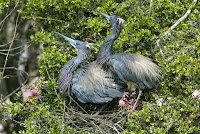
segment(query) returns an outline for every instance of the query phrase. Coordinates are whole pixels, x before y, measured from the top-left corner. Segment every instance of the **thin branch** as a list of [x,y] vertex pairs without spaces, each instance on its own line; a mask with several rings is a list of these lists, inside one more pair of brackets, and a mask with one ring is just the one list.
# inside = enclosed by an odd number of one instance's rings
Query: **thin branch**
[[[30,47],[32,44],[29,45],[22,50],[14,54],[9,54],[9,56],[14,56],[21,53]],[[0,52],[0,54],[5,55],[7,55],[7,53]],[[11,48],[10,50],[12,50]],[[21,47],[22,47],[22,46],[21,45]]]
[[[164,55],[160,45],[160,41],[163,37],[164,39],[164,36],[169,35],[174,28],[177,27],[178,23],[179,24],[186,19],[191,12],[192,10],[192,6],[190,6],[190,7],[184,15],[179,19],[178,20],[175,24],[170,27],[160,38],[160,39],[157,40],[156,43],[160,50],[160,52],[162,55],[163,58],[164,56]],[[193,0],[193,4],[196,5],[197,1],[198,0]]]
[[10,54],[10,56],[14,56],[21,53],[30,47],[32,44],[29,45],[22,50],[14,54]]
[[[9,50],[9,49],[0,50],[0,51],[4,52],[7,51],[11,51],[24,47],[26,45],[22,45],[17,47],[16,47]],[[33,41],[30,41],[26,43],[31,43]],[[30,46],[30,45],[29,44],[29,46]]]
[[50,20],[54,21],[65,22],[64,20],[60,20],[47,18],[37,17],[23,17],[21,18],[34,19],[40,19],[47,20],[52,21]]
[[[1,98],[0,103],[4,102],[5,100],[14,94],[20,89],[21,89],[21,86],[25,85],[28,80],[29,76],[27,72],[20,70],[14,67],[7,67],[1,68],[0,66],[0,69],[13,69],[18,71],[22,74],[25,74],[26,76],[26,78],[24,82],[22,83],[24,84],[22,84],[16,89],[8,95],[2,99]],[[9,78],[6,76],[2,77],[5,78]]]
[[0,45],[0,47],[4,47],[12,43],[10,42],[2,45]]
[[10,51],[10,50],[14,42],[17,30],[19,17],[19,13],[16,20],[16,24],[14,33],[13,38],[9,47],[9,50],[6,56],[6,59],[4,64],[4,68],[2,74],[2,78],[4,75],[5,70],[7,63],[8,58]]
[[14,8],[12,10],[0,23],[0,25],[9,17],[16,8],[18,6],[19,2],[20,1],[18,1]]

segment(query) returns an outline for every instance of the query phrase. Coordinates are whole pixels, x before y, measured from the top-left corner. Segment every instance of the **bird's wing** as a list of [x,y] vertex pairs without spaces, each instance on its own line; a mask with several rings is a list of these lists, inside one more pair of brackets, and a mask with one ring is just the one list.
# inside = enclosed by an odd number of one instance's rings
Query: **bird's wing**
[[[68,66],[68,64],[66,64],[63,68],[59,75],[58,79],[58,83],[60,91],[64,93],[69,89],[70,89],[72,77],[72,72]],[[74,67],[74,65],[70,66],[73,67]]]
[[146,86],[150,88],[156,87],[156,86],[155,82],[160,78],[160,74],[161,70],[156,64],[152,62],[150,58],[145,57],[141,55],[132,54],[128,53],[119,53],[112,55],[109,59],[108,65],[111,69],[111,70],[117,74],[120,79],[124,81],[125,80],[133,82],[139,84],[143,86]]
[[72,84],[73,82],[72,89],[72,93],[83,103],[91,102],[96,103],[104,103],[110,101],[114,98],[117,97],[121,97],[123,94],[123,89],[127,87],[127,84],[124,82],[120,80],[114,79],[112,74],[110,71],[106,71],[99,67],[96,63],[97,62],[93,62],[77,70],[75,74],[73,75]]

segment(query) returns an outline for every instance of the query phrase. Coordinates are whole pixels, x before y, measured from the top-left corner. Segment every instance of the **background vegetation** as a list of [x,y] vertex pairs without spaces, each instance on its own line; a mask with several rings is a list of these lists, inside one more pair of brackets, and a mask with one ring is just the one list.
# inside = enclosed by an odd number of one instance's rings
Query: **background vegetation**
[[[136,0],[78,0],[25,0],[21,1],[13,0],[1,0],[0,7],[0,45],[1,49],[0,54],[1,76],[3,79],[7,72],[2,69],[9,66],[18,67],[21,55],[26,51],[28,46],[29,57],[24,71],[28,72],[30,76],[39,74],[44,78],[42,83],[38,84],[38,88],[42,91],[39,99],[32,99],[28,105],[24,106],[20,91],[12,95],[14,100],[11,104],[1,103],[7,109],[0,108],[0,112],[9,114],[13,117],[5,116],[4,120],[12,119],[14,126],[14,132],[19,133],[112,133],[200,133],[200,120],[199,101],[189,96],[195,91],[200,89],[200,5],[199,1],[188,0],[184,1],[177,0],[173,1],[169,0],[148,0],[144,1]],[[150,57],[162,68],[162,81],[158,84],[159,88],[151,90],[147,89],[143,93],[140,104],[143,106],[130,114],[127,108],[119,108],[116,100],[111,103],[105,112],[98,116],[92,116],[92,113],[102,105],[92,104],[81,104],[75,97],[71,98],[62,96],[58,93],[57,78],[60,71],[66,62],[78,54],[72,47],[64,46],[65,42],[62,38],[54,34],[54,30],[70,37],[87,42],[95,43],[96,45],[92,47],[92,57],[86,62],[88,63],[94,60],[100,46],[112,31],[111,26],[105,18],[94,12],[95,9],[111,15],[114,14],[123,18],[126,22],[121,34],[114,44],[115,52],[134,53]],[[162,106],[157,106],[156,101],[159,97],[163,99]],[[190,10],[185,19],[180,19]],[[20,48],[11,51],[11,48]]]

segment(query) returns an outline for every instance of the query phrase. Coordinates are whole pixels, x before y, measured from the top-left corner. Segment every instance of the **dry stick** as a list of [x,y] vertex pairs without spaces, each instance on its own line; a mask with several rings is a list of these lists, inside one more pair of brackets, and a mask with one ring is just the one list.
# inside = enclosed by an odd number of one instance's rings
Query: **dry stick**
[[6,56],[6,59],[4,64],[4,68],[2,74],[2,78],[4,75],[4,74],[7,62],[10,50],[14,42],[17,30],[19,17],[19,13],[16,20],[16,24],[14,33],[13,38],[9,47],[9,50]]
[[[79,118],[83,121],[87,123],[87,122],[89,122],[84,119],[86,117],[87,117],[85,114],[79,113],[74,111],[74,110],[68,109],[75,114],[76,114],[80,115],[76,117],[81,117]],[[100,127],[96,125],[93,121],[89,120],[92,125],[98,127],[100,130]],[[91,117],[89,116],[88,116],[89,119]],[[80,118],[82,117],[84,117],[84,118]],[[88,115],[88,114],[87,113],[87,115]],[[81,128],[80,127],[80,129],[81,129]]]
[[2,45],[0,45],[0,47],[4,47],[10,44],[12,42],[7,43]]
[[107,106],[109,102],[107,103],[100,108],[94,115],[97,115]]
[[[9,54],[9,56],[14,56],[21,53],[30,47],[32,44],[29,45],[22,50],[14,54]],[[10,51],[15,49],[18,49],[24,46],[20,46],[12,49],[11,48]],[[7,53],[0,52],[0,54],[5,55],[7,55]],[[0,50],[1,51],[9,51],[9,50]]]
[[14,56],[21,53],[27,49],[32,45],[32,43],[26,47],[22,50],[14,54],[10,54],[10,56]]
[[132,109],[133,110],[135,110],[135,108],[141,95],[142,91],[140,90],[139,89],[139,93],[135,103]]
[[[14,54],[9,54],[9,56],[14,56],[21,53],[30,47],[32,44],[29,45],[22,50]],[[7,53],[0,52],[0,54],[5,55],[7,55]],[[11,48],[10,50],[12,50]],[[14,47],[14,49],[15,49],[15,48]]]
[[72,99],[79,107],[80,108],[87,114],[89,114],[76,102],[70,95],[70,99]]
[[[5,52],[6,51],[10,51],[18,49],[24,47],[26,45],[23,45],[16,47],[9,50],[9,49],[0,50],[0,51]],[[25,43],[30,43],[34,41],[29,41]],[[6,43],[8,44],[4,44],[7,45],[11,43]],[[27,47],[24,49],[25,50]],[[29,44],[29,46],[30,46],[30,45]],[[1,47],[1,46],[0,45],[0,47]]]
[[[170,34],[171,30],[172,30],[179,24],[186,19],[191,12],[192,10],[192,6],[190,6],[190,7],[184,15],[179,19],[178,20],[177,22],[168,29],[169,30],[165,32],[161,37],[161,38],[165,38],[163,37],[167,35]],[[160,45],[161,44],[159,44],[161,39],[158,39],[156,42],[156,43],[160,50],[160,52],[162,56],[163,58],[164,56],[163,52]],[[193,0],[193,1],[194,6],[197,2],[197,0]]]

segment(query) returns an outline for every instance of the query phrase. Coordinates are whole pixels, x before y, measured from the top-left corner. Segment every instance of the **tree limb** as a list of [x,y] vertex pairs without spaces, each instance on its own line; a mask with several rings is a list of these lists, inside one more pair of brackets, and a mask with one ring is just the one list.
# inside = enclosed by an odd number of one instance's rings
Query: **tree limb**
[[[179,24],[186,19],[191,12],[192,10],[192,6],[190,6],[190,7],[184,15],[179,19],[178,20],[175,24],[170,27],[160,38],[160,40],[159,38],[156,42],[158,47],[159,47],[161,55],[162,55],[163,58],[164,56],[164,55],[160,45],[160,41],[163,37],[164,39],[164,36],[169,35],[174,28],[177,27],[178,23]],[[197,2],[197,0],[193,0],[193,1],[194,6]]]

